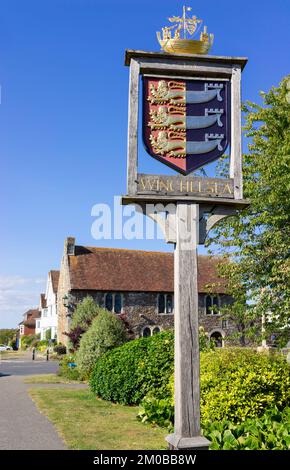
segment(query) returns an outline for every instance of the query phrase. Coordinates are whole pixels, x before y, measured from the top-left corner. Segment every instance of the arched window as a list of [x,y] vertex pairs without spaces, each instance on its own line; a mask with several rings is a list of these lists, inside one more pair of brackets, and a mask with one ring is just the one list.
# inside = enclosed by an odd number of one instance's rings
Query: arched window
[[156,325],[157,326],[148,326],[148,325],[144,327],[141,334],[144,337],[149,337],[154,335],[160,333],[161,329],[160,327]]
[[145,327],[142,332],[142,336],[144,337],[148,337],[151,336],[151,331],[150,327]]
[[113,309],[113,297],[112,293],[107,293],[105,296],[105,307],[108,311],[112,311]]
[[216,331],[211,333],[210,338],[212,340],[215,342],[216,347],[223,347],[223,338],[222,334],[218,331]]
[[158,314],[172,314],[173,312],[174,307],[173,306],[173,295],[171,294],[158,293]]
[[107,293],[106,292],[105,297],[104,305],[106,309],[117,314],[122,314],[123,302],[122,294],[120,293]]
[[152,331],[152,335],[154,335],[160,333],[160,329],[157,325],[157,327],[154,327]]

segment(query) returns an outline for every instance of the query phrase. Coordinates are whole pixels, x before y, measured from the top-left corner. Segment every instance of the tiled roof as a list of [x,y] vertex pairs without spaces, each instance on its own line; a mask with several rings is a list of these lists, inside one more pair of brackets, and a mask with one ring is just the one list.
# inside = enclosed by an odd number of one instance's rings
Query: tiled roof
[[26,326],[35,326],[35,320],[36,318],[40,318],[41,314],[42,313],[38,310],[40,309],[29,309],[24,315],[25,319],[22,323]]
[[[75,255],[68,256],[70,271],[71,290],[78,290],[121,291],[173,292],[174,288],[173,276],[174,274],[174,266],[173,253],[143,251],[133,250],[76,246],[75,249]],[[217,275],[216,266],[220,259],[206,256],[199,256],[198,261],[198,286],[199,292],[206,292],[206,284],[215,283],[221,282]],[[225,293],[225,285],[220,285],[214,290],[218,293]]]
[[59,276],[60,272],[56,270],[51,270],[50,273],[52,281],[53,292],[56,293],[57,293],[58,287]]

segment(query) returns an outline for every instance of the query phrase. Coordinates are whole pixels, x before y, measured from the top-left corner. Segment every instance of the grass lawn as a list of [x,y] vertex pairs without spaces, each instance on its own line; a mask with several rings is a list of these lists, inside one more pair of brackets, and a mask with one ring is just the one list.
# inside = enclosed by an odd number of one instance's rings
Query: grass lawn
[[55,374],[45,374],[41,375],[37,375],[29,376],[28,377],[24,379],[24,383],[29,384],[51,384],[76,383],[83,383],[83,382],[72,380],[67,379],[69,378],[59,376]]
[[12,359],[18,359],[26,357],[26,353],[22,351],[16,351],[12,350],[14,351],[0,351],[0,360],[3,359],[3,360]]
[[166,449],[166,443],[164,439],[168,433],[165,429],[156,428],[138,422],[136,418],[137,408],[115,404],[98,399],[89,390],[49,389],[31,389],[29,393],[41,412],[45,414],[56,427],[69,449],[86,450],[126,450],[130,449],[143,450]]

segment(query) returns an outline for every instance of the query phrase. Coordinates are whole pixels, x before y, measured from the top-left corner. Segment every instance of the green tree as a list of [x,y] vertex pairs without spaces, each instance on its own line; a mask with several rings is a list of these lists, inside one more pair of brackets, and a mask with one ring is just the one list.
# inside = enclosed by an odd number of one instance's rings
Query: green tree
[[11,341],[15,338],[17,330],[15,329],[0,329],[0,344],[8,345],[10,341]]
[[[268,93],[261,92],[262,105],[247,102],[243,109],[245,113],[245,129],[249,142],[248,146],[249,152],[243,155],[244,197],[251,201],[251,205],[236,216],[224,219],[213,232],[208,241],[208,246],[216,246],[221,254],[230,253],[230,258],[236,263],[228,263],[223,268],[223,274],[231,279],[233,289],[242,293],[245,313],[260,319],[264,315],[266,319],[266,330],[268,334],[274,331],[282,336],[289,334],[290,290],[290,199],[289,195],[290,185],[290,105],[289,94],[290,76],[284,78],[277,88],[273,87]],[[242,316],[240,298],[232,306],[229,314],[237,318]]]
[[87,378],[93,368],[98,357],[99,357],[107,351],[124,343],[126,339],[126,332],[124,324],[116,315],[104,309],[99,309],[98,316],[93,321],[90,327],[86,333],[84,333],[81,339],[79,348],[76,355],[76,361],[81,376]]

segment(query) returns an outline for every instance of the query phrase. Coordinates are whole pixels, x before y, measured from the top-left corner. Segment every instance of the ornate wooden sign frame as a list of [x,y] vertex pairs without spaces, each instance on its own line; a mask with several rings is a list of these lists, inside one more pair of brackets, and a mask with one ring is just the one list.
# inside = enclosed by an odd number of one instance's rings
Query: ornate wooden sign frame
[[[140,75],[163,76],[179,78],[181,77],[226,80],[230,82],[231,88],[231,142],[229,184],[233,186],[235,200],[243,200],[241,153],[241,93],[240,89],[241,73],[247,62],[246,58],[193,55],[183,56],[175,54],[155,53],[126,50],[125,64],[130,67],[129,104],[128,131],[128,145],[127,160],[128,164],[127,185],[127,196],[136,196],[140,195],[140,176],[138,172],[138,128]],[[192,200],[201,195],[192,193],[188,196]],[[213,193],[211,198],[213,203],[215,198]],[[179,196],[183,195],[181,190]],[[157,190],[156,195],[160,195]],[[178,198],[177,194],[174,199]]]
[[[174,244],[174,299],[175,349],[175,418],[174,433],[165,438],[171,449],[208,449],[209,441],[201,436],[200,421],[199,351],[197,267],[197,245],[203,244],[210,229],[223,218],[233,214],[249,205],[249,201],[243,199],[241,144],[241,73],[248,60],[243,57],[231,57],[200,55],[184,55],[126,50],[125,65],[130,67],[128,132],[127,171],[127,194],[120,199],[122,204],[134,204],[159,224],[164,234],[166,242]],[[174,176],[142,174],[138,172],[138,142],[139,82],[142,75],[176,79],[209,80],[227,81],[230,85],[230,104],[231,108],[230,163],[229,178],[203,178],[180,175]],[[173,208],[164,218],[161,213],[168,204]],[[155,207],[161,206],[160,213]],[[183,244],[187,236],[186,246]]]

